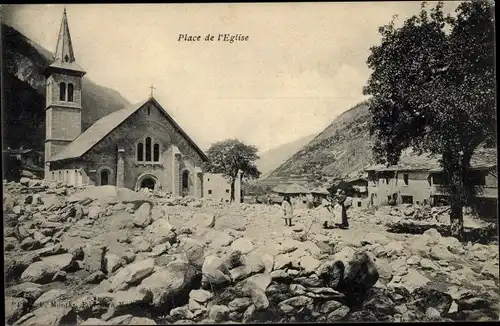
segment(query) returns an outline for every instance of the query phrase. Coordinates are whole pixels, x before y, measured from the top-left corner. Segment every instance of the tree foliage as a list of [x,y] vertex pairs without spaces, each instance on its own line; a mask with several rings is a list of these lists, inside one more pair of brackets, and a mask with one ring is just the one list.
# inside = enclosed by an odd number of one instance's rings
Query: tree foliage
[[18,182],[20,180],[21,176],[21,170],[22,166],[21,161],[14,156],[9,155],[4,152],[3,155],[3,178],[9,181],[14,181]]
[[255,146],[247,145],[237,139],[229,139],[212,144],[207,153],[210,162],[207,165],[207,171],[213,173],[221,173],[231,181],[231,198],[234,199],[234,182],[238,175],[238,171],[242,170],[241,179],[247,179],[258,178],[261,174],[256,167],[255,162],[259,157],[257,154],[258,150]]
[[364,90],[364,95],[372,95],[370,110],[372,114],[371,134],[375,136],[374,154],[379,163],[397,164],[403,149],[410,147],[420,153],[425,152],[440,156],[440,162],[447,177],[446,187],[450,195],[452,210],[451,218],[452,224],[451,231],[454,236],[461,237],[463,228],[462,207],[474,197],[475,188],[468,177],[472,154],[481,144],[495,142],[496,136],[495,82],[494,55],[494,4],[485,0],[462,2],[456,10],[455,17],[444,15],[442,1],[428,11],[425,1],[419,13],[406,20],[401,27],[396,28],[394,20],[379,29],[382,39],[380,45],[373,46],[367,64],[373,71]]
[[353,196],[355,195],[357,191],[356,190],[351,184],[344,181],[339,181],[331,186],[331,187],[327,189],[330,193],[331,195],[335,195],[339,189],[344,191],[345,195],[348,196]]

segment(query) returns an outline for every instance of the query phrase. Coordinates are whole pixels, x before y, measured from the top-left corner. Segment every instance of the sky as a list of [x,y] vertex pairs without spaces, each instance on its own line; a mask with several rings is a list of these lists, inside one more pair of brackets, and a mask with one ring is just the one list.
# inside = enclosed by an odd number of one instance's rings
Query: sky
[[[388,23],[396,13],[400,22],[419,11],[420,2],[402,2],[271,3],[231,4],[71,4],[66,6],[69,26],[77,63],[86,70],[88,78],[101,85],[117,90],[131,103],[140,102],[148,97],[154,84],[154,96],[202,149],[206,150],[212,143],[229,138],[238,138],[247,144],[256,146],[262,152],[322,131],[340,114],[366,98],[361,92],[371,73],[366,64],[372,46],[381,43],[377,28]],[[3,9],[3,20],[37,43],[54,53],[64,5],[12,5]],[[227,42],[217,41],[218,34],[249,36],[247,41]],[[201,42],[178,41],[181,34],[201,37]],[[445,11],[453,12],[459,2],[445,2]],[[203,41],[208,34],[214,35],[215,41]]]

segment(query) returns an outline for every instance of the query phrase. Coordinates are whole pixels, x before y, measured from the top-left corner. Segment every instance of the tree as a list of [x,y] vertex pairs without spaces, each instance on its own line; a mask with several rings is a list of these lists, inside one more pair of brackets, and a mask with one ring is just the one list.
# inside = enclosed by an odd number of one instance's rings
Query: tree
[[473,200],[476,190],[469,176],[471,157],[479,145],[496,140],[495,78],[494,61],[494,6],[490,1],[480,0],[461,3],[456,10],[456,17],[444,16],[443,3],[439,3],[428,12],[424,1],[419,14],[407,19],[401,28],[395,28],[394,20],[379,29],[382,39],[380,45],[373,46],[367,64],[373,71],[364,90],[364,95],[371,95],[370,108],[372,115],[371,133],[375,139],[373,150],[378,163],[397,164],[403,149],[411,147],[419,154],[426,152],[440,157],[440,163],[446,176],[445,187],[450,196],[451,210],[451,235],[463,240],[463,206]]
[[247,145],[236,139],[229,139],[212,144],[207,153],[209,160],[207,167],[207,171],[213,173],[222,173],[231,183],[231,201],[234,201],[234,184],[240,170],[242,171],[241,179],[258,178],[261,174],[256,167],[255,162],[259,157],[257,154],[258,149],[254,146]]
[[21,170],[22,166],[21,161],[14,156],[7,154],[4,151],[3,156],[3,164],[4,162],[3,171],[3,178],[9,181],[14,181],[18,182],[20,180],[21,176]]
[[344,191],[346,196],[354,196],[356,193],[356,189],[350,184],[346,182],[341,180],[333,185],[329,188],[327,190],[333,195],[335,195],[339,189]]

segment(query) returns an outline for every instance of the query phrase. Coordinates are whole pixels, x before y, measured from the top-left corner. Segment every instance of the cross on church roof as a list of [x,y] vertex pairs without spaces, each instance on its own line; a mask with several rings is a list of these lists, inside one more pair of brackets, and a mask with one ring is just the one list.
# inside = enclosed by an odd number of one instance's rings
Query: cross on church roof
[[153,85],[152,83],[150,87],[148,87],[152,90],[151,91],[150,97],[152,98],[153,97],[153,93],[154,89],[156,89]]

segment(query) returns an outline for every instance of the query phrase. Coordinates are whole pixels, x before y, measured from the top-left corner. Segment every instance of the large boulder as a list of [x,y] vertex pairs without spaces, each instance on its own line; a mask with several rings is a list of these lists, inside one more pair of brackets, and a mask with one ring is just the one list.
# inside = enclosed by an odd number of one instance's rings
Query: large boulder
[[139,208],[134,214],[134,218],[133,222],[135,226],[142,228],[146,227],[147,226],[151,223],[152,219],[151,214],[151,205],[148,203],[143,203]]
[[218,286],[230,283],[231,279],[230,273],[226,266],[221,258],[214,256],[206,256],[202,268],[202,283],[206,286]]
[[55,274],[60,271],[69,271],[78,269],[78,264],[74,260],[72,254],[66,253],[68,254],[63,254],[46,257],[39,261],[33,263],[23,272],[21,276],[21,280],[25,282],[42,283],[46,283],[50,282]]
[[152,295],[149,291],[142,289],[140,291],[136,286],[125,291],[119,291],[115,292],[112,300],[110,304],[106,313],[101,317],[106,320],[107,320],[113,317],[121,315],[134,310],[134,308],[139,308],[146,304],[150,302]]
[[414,290],[411,295],[412,300],[412,304],[419,308],[422,312],[426,312],[427,309],[432,307],[438,311],[440,315],[445,315],[449,310],[452,304],[453,300],[452,296],[448,293],[444,293],[435,289],[428,288],[424,287],[419,287]]
[[372,245],[379,244],[383,246],[387,245],[391,242],[387,237],[381,234],[372,232],[362,236],[362,238],[360,238],[360,243],[361,245],[365,245],[372,244]]
[[377,283],[379,276],[375,263],[366,252],[358,251],[354,255],[348,264],[349,264],[348,268],[344,276],[343,284],[340,290],[349,291],[349,293],[364,293],[374,285]]
[[213,306],[212,306],[209,312],[209,318],[213,320],[217,323],[221,323],[223,321],[228,317],[229,313],[229,309],[227,306],[221,305],[215,305]]
[[411,292],[420,287],[426,286],[430,281],[429,279],[414,269],[410,268],[405,275],[396,277],[395,276],[387,286],[390,288],[403,288]]
[[150,259],[141,260],[128,265],[118,271],[111,279],[110,289],[114,291],[126,289],[129,285],[138,282],[143,279],[150,275],[154,270],[154,258],[148,258]]
[[193,283],[199,274],[197,270],[185,262],[175,261],[170,263],[164,268],[158,270],[148,277],[144,279],[138,287],[138,290],[145,290],[152,293],[152,300],[151,304],[154,308],[161,309],[170,309],[172,302],[175,302],[177,296],[189,291],[193,287]]
[[151,224],[146,228],[146,230],[156,235],[167,235],[175,229],[170,222],[166,219],[157,219]]
[[233,241],[231,245],[231,249],[234,251],[239,251],[243,254],[245,254],[249,253],[254,250],[254,246],[252,242],[249,239],[245,238],[240,238],[234,241]]
[[229,246],[233,241],[234,240],[232,236],[225,232],[216,231],[212,236],[214,236],[213,237],[210,244],[210,247],[217,249],[224,247]]
[[27,316],[25,320],[18,325],[22,326],[56,325],[72,325],[76,324],[77,320],[77,316],[75,312],[70,308],[66,307],[52,307],[41,307],[35,310]]
[[289,254],[280,254],[274,257],[274,264],[273,269],[276,270],[287,269],[285,268],[291,267],[292,263],[292,259]]
[[5,299],[5,322],[8,324],[12,324],[20,318],[27,311],[28,307],[28,300],[21,298],[7,296]]
[[436,260],[447,261],[453,261],[457,259],[456,255],[449,251],[447,247],[438,244],[438,245],[433,246],[430,251],[430,257]]
[[57,206],[61,204],[62,204],[62,200],[58,196],[51,194],[46,194],[41,197],[41,200],[43,203],[44,208],[48,208],[53,206]]
[[105,186],[88,186],[83,190],[75,193],[69,196],[67,200],[70,203],[82,201],[88,198],[94,200],[98,200],[103,204],[132,203],[138,205],[145,202],[152,202],[149,198],[142,193],[133,191],[129,189],[117,187],[110,185]]
[[409,241],[408,242],[408,246],[412,254],[415,255],[423,257],[428,257],[431,247],[430,245],[432,241],[430,237],[426,235],[416,235],[412,237],[411,237]]
[[34,302],[33,306],[36,308],[43,306],[47,306],[49,305],[56,306],[58,302],[58,299],[67,293],[67,291],[63,289],[53,289],[46,292],[42,295]]
[[212,228],[215,226],[216,220],[216,214],[214,213],[208,214],[210,213],[203,213],[199,212],[201,213],[196,213],[194,214],[192,222],[194,223],[194,226],[201,228]]
[[84,269],[92,273],[92,272],[101,271],[102,267],[101,262],[102,264],[102,259],[105,255],[105,247],[89,245],[83,248],[84,255],[83,262]]
[[280,302],[278,306],[281,311],[282,312],[286,314],[296,314],[297,311],[302,310],[305,308],[312,310],[313,303],[313,299],[306,296],[300,295],[302,296],[298,296],[292,297],[281,302]]
[[35,253],[30,253],[28,254],[24,254],[19,256],[17,255],[6,255],[5,258],[4,275],[7,282],[19,279],[23,272],[32,264],[38,261],[42,261],[39,255]]
[[190,299],[192,299],[200,303],[204,303],[211,299],[213,296],[211,292],[201,289],[198,289],[190,291],[189,295]]
[[5,295],[8,296],[27,299],[31,304],[43,294],[42,288],[39,284],[27,282],[25,283],[21,283],[10,287],[6,289]]
[[88,208],[88,212],[87,217],[92,220],[98,219],[99,218],[104,215],[105,211],[106,210],[102,207],[98,205],[93,205]]
[[303,256],[299,258],[298,265],[302,272],[304,274],[308,275],[313,273],[320,266],[321,262],[318,260],[310,256]]
[[343,285],[345,267],[343,262],[339,260],[335,261],[327,261],[321,264],[316,272],[321,280],[323,280],[327,286],[331,287],[331,288],[339,290]]
[[268,274],[256,274],[246,279],[244,283],[244,289],[252,293],[257,291],[261,291],[265,292],[270,284],[272,280],[271,276]]
[[183,258],[190,264],[198,268],[202,268],[204,261],[204,248],[202,243],[198,241],[191,238],[184,238],[181,242],[179,246],[182,250],[184,256]]
[[433,228],[426,230],[423,234],[423,235],[428,237],[431,244],[435,244],[439,243],[441,238],[441,234],[434,228]]
[[498,262],[497,260],[496,264],[493,262],[489,262],[485,263],[483,267],[480,272],[482,275],[493,278],[493,279],[498,280],[499,278],[499,269]]

